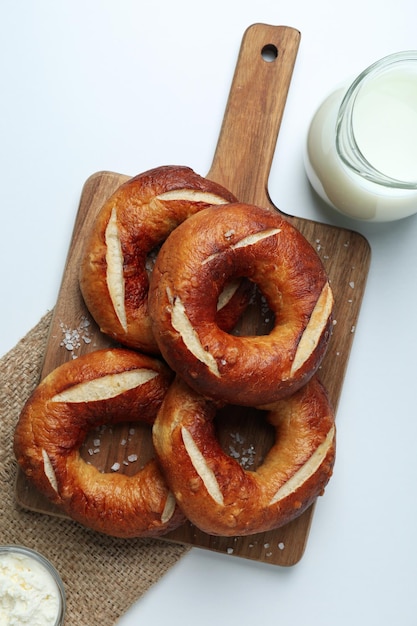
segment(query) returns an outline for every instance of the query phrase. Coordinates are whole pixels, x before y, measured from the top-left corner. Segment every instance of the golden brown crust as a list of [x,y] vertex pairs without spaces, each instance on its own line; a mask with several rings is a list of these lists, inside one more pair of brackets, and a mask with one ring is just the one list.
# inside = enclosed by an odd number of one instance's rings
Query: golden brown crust
[[[207,397],[234,404],[253,406],[272,402],[294,392],[307,382],[317,369],[324,355],[330,336],[333,298],[326,273],[316,252],[301,234],[275,211],[239,203],[204,209],[191,217],[172,232],[159,252],[151,280],[149,292],[149,307],[155,336],[164,359],[190,386]],[[274,327],[267,336],[232,337],[217,326],[215,305],[226,280],[245,276],[258,285],[275,317]]]
[[[198,175],[191,168],[180,166],[161,166],[138,175],[121,185],[102,207],[86,243],[80,271],[80,286],[87,307],[102,331],[124,345],[149,353],[158,353],[158,347],[154,339],[150,323],[147,304],[148,276],[152,271],[153,261],[159,247],[174,228],[194,213],[210,205],[235,201],[235,197],[221,186]],[[249,288],[247,284],[241,287],[240,296]],[[233,321],[235,322],[241,311],[238,306]]]
[[201,530],[210,534],[225,536],[243,536],[275,529],[297,517],[321,495],[331,475],[335,456],[335,432],[334,415],[323,387],[315,377],[295,394],[269,407],[267,418],[275,429],[276,440],[262,464],[254,471],[248,471],[223,451],[216,437],[213,422],[216,412],[216,405],[193,391],[177,377],[165,398],[153,428],[154,447],[173,493],[188,519]]
[[92,429],[103,424],[140,421],[152,424],[172,379],[172,373],[161,361],[126,349],[110,349],[97,351],[61,365],[44,379],[34,391],[22,411],[15,431],[14,450],[19,465],[38,490],[59,506],[73,519],[97,531],[120,537],[157,536],[177,527],[184,519],[177,506],[168,507],[174,503],[155,458],[134,476],[126,476],[116,472],[102,473],[80,457],[79,449],[87,433]]

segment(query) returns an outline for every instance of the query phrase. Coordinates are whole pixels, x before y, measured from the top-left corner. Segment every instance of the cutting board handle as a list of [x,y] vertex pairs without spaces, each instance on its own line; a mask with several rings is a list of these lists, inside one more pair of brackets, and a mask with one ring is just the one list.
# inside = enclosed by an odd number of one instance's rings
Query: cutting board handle
[[219,138],[210,170],[207,177],[223,185],[236,195],[240,201],[260,205],[270,204],[268,189],[269,174],[297,54],[301,35],[299,31],[291,27],[254,24],[246,30],[243,37]]

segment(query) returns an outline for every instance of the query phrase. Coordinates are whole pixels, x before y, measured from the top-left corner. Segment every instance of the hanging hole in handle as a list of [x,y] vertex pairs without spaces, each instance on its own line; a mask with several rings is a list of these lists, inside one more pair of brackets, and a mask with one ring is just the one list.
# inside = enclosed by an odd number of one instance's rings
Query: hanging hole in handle
[[278,56],[278,51],[277,47],[273,44],[267,44],[262,48],[261,55],[263,59],[263,60],[267,62],[271,62],[275,61]]

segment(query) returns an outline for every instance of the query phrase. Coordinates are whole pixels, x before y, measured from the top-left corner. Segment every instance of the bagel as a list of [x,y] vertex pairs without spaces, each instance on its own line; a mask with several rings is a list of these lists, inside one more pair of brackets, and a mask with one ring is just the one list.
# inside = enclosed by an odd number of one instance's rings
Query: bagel
[[[191,168],[180,166],[162,166],[137,175],[120,186],[101,208],[86,241],[80,268],[80,287],[86,306],[102,332],[123,345],[151,354],[158,354],[158,347],[152,333],[148,312],[147,301],[149,276],[158,248],[172,230],[192,214],[210,205],[232,202],[236,200],[232,194],[221,186],[198,175]],[[218,322],[222,328],[230,329],[236,323],[250,296],[248,282],[234,283],[228,285],[227,291],[223,294]]]
[[[195,214],[173,231],[160,249],[151,278],[148,302],[153,331],[162,355],[170,367],[195,390],[210,398],[232,404],[251,406],[270,403],[293,393],[308,381],[318,368],[325,353],[331,335],[333,296],[325,270],[316,252],[299,231],[275,211],[241,203],[232,203],[217,207],[210,207]],[[274,316],[274,324],[269,334],[254,336],[235,336],[220,329],[216,321],[216,305],[218,297],[227,281],[245,277],[257,284]]]
[[79,449],[88,432],[97,426],[125,422],[143,422],[152,425],[165,394],[172,380],[172,372],[159,360],[124,349],[105,349],[88,354],[59,366],[40,382],[21,412],[14,435],[14,451],[19,465],[36,488],[64,511],[68,516],[87,527],[106,534],[119,537],[158,536],[175,528],[184,520],[166,484],[156,460],[152,459],[132,477],[116,472],[102,473],[92,465],[85,462],[80,455]]
[[321,495],[332,473],[335,455],[335,430],[334,415],[325,390],[315,376],[295,394],[265,408],[267,417],[275,432],[275,442],[262,463],[253,471],[245,470],[238,461],[224,452],[215,434],[214,421],[218,405],[195,392],[177,377],[166,395],[153,427],[154,448],[169,485],[185,515],[197,528],[211,535],[230,536],[244,536],[276,529],[296,518]]

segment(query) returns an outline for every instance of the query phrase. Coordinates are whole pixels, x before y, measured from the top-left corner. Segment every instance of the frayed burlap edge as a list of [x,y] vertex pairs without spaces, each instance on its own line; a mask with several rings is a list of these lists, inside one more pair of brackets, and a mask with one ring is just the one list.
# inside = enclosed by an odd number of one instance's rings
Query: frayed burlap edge
[[52,314],[50,311],[17,345],[0,360],[1,391],[0,396],[0,467],[1,495],[0,544],[21,544],[39,551],[53,563],[61,575],[66,589],[67,603],[66,624],[73,626],[112,626],[122,614],[156,582],[189,550],[188,546],[150,539],[121,540],[94,533],[71,521],[21,509],[15,502],[15,480],[17,467],[13,452],[13,438],[14,428],[23,405],[38,382]]

